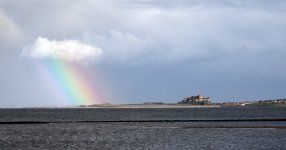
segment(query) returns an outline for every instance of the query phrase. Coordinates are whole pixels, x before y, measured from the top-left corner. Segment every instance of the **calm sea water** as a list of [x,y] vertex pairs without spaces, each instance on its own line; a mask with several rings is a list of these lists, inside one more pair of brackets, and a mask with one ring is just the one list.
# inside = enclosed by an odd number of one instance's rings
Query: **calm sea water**
[[0,149],[117,149],[185,149],[286,149],[286,107],[258,107],[254,108],[246,107],[226,107],[224,108],[154,108],[149,109],[137,108],[130,108],[126,109],[116,108],[91,108],[57,109],[0,109]]

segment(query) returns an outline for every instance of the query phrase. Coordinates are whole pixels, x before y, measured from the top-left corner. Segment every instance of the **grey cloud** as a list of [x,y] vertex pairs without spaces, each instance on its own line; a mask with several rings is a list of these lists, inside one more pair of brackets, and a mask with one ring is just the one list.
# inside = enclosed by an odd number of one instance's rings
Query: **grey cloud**
[[11,44],[19,43],[18,42],[20,39],[21,41],[22,34],[21,30],[14,21],[10,18],[0,9],[0,40],[0,44],[3,48],[5,45],[8,46]]
[[[174,62],[198,60],[215,59],[215,56],[230,56],[242,53],[262,53],[269,50],[273,53],[278,53],[284,50],[285,44],[284,39],[286,31],[284,27],[286,25],[286,21],[283,17],[284,13],[276,13],[265,11],[248,11],[229,8],[224,9],[197,10],[191,11],[161,11],[163,10],[150,11],[147,13],[136,11],[129,21],[129,25],[125,26],[125,32],[117,31],[121,38],[105,35],[99,36],[95,34],[94,42],[107,50],[113,51],[116,57],[112,60],[116,62],[117,58],[120,58],[120,54],[127,58],[133,58],[136,53],[140,58],[140,53],[147,62],[153,61],[162,62],[166,61],[166,63]],[[128,35],[132,35],[137,41],[131,41],[135,39],[127,39]],[[137,19],[135,15],[144,16]],[[101,42],[103,37],[105,42]],[[129,63],[131,59],[126,59]],[[125,41],[121,41],[123,37]]]
[[96,1],[44,1],[40,2],[31,0],[25,3],[20,1],[16,4],[6,1],[1,5],[22,25],[31,41],[40,35],[50,38],[55,38],[59,40],[66,38],[74,38],[89,32],[89,41],[103,48],[106,52],[103,56],[102,61],[121,63],[169,63],[189,61],[199,61],[212,60],[221,56],[230,56],[242,53],[258,53],[271,50],[273,52],[284,51],[286,30],[285,31],[286,20],[284,16],[286,12],[282,10],[278,11],[271,8],[285,8],[285,2],[281,1],[270,3],[266,0],[262,1],[228,1],[224,0],[206,1],[189,1],[183,0],[175,1],[141,0],[133,1],[129,0],[119,1],[118,0]]

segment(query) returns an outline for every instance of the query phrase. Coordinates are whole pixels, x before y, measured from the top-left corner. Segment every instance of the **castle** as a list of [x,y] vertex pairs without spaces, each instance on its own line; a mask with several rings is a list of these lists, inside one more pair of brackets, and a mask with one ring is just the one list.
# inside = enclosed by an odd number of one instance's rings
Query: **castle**
[[183,99],[182,101],[178,102],[178,104],[191,104],[202,105],[206,105],[211,104],[211,102],[210,97],[206,97],[199,95],[195,96],[188,97]]

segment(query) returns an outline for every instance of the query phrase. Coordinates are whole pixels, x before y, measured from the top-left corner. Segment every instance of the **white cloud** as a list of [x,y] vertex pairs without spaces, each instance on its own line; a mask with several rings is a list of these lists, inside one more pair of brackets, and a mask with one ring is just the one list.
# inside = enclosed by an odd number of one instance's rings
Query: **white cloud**
[[80,63],[85,65],[92,62],[98,57],[102,54],[102,50],[100,48],[92,46],[93,45],[84,44],[77,40],[61,40],[63,41],[50,40],[46,38],[40,37],[38,37],[32,45],[24,48],[22,52],[21,56],[35,58],[41,58],[39,59],[47,58],[51,58],[65,61],[70,62]]

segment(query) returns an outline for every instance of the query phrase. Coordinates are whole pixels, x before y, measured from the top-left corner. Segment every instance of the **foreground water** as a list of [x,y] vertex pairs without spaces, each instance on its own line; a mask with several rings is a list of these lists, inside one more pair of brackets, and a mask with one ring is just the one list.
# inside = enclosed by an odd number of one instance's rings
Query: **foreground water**
[[286,107],[225,107],[223,108],[137,108],[97,108],[53,109],[0,109],[0,149],[286,149]]

